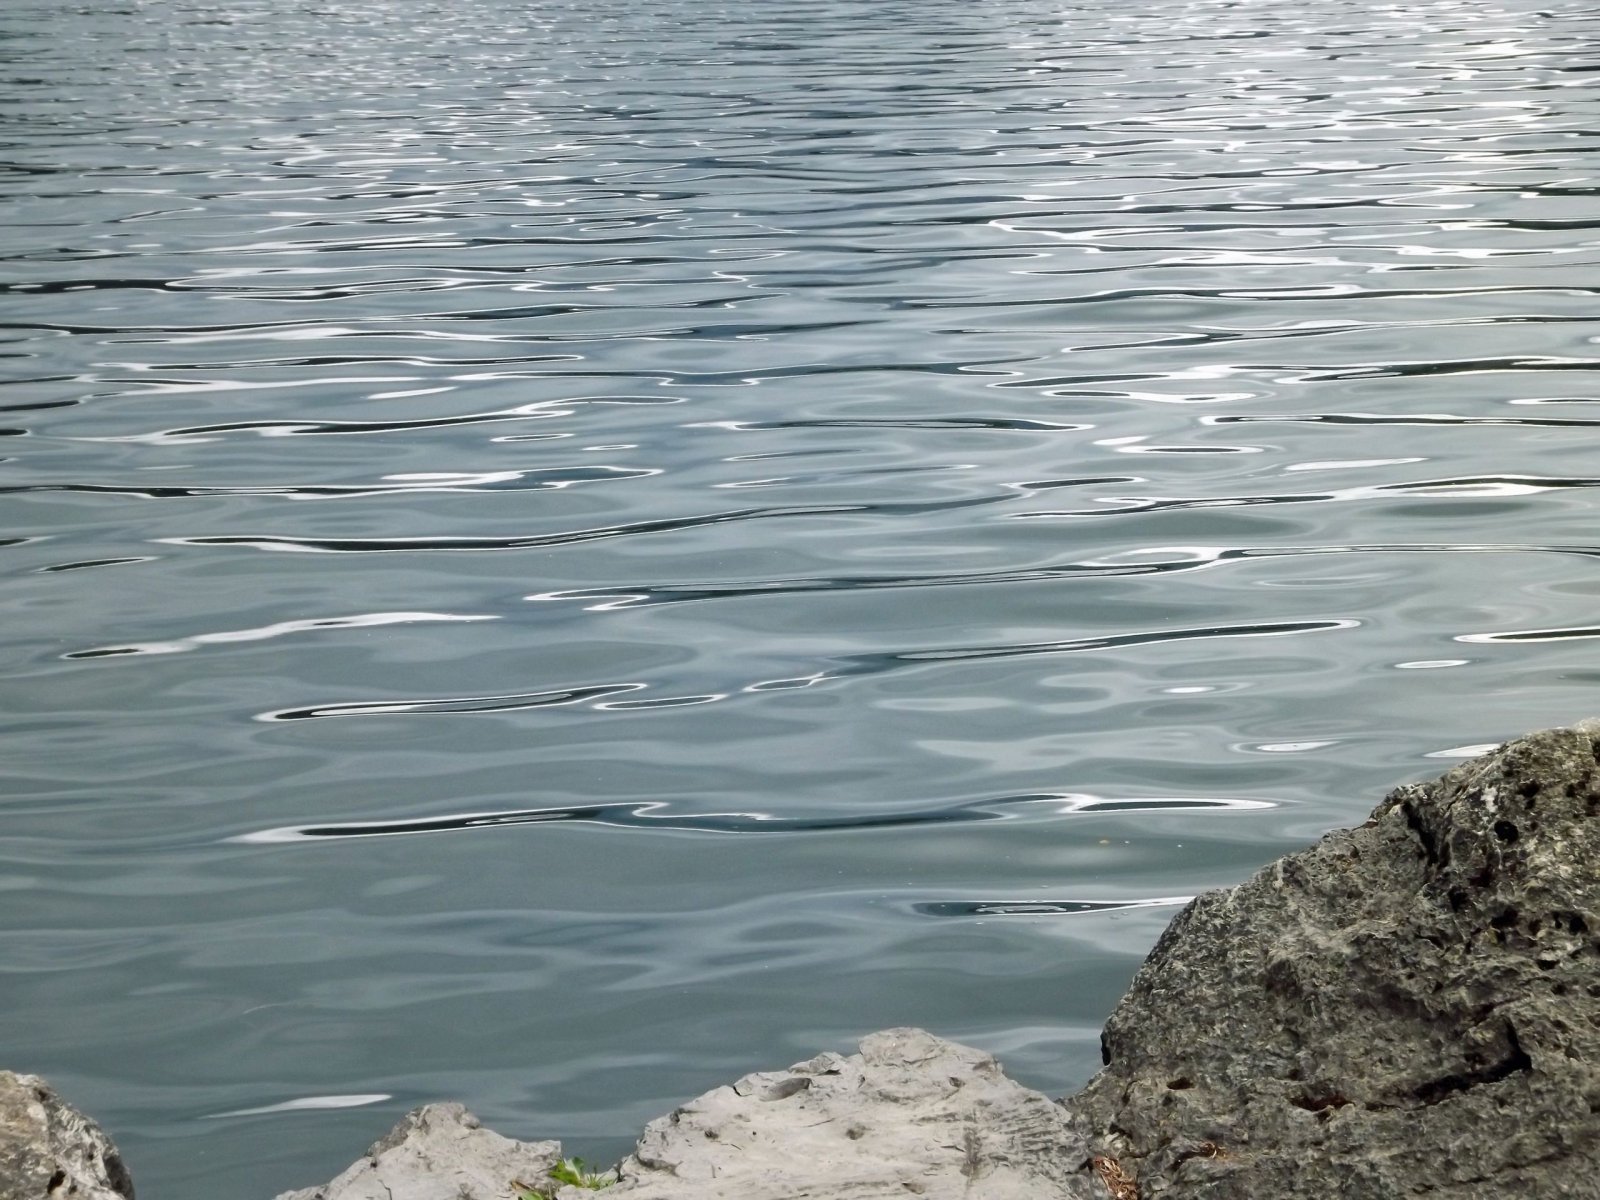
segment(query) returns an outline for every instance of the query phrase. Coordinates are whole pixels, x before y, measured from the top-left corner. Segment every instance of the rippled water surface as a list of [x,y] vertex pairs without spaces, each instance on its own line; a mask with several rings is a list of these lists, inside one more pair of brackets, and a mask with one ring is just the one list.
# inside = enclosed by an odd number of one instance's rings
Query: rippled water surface
[[458,1096],[498,1127],[605,1159],[649,1116],[752,1067],[781,1065],[887,1024],[917,1023],[996,1051],[1031,1085],[1067,1091],[1094,1069],[1098,1025],[1177,903],[1363,814],[1385,789],[1516,732],[1600,710],[1600,597],[1596,17],[1588,3],[955,0],[704,3],[549,0],[11,0],[0,12],[0,186],[5,793],[0,949],[3,1065],[44,1072],[118,1134],[143,1191],[180,1200],[269,1194],[329,1177],[409,1105]]

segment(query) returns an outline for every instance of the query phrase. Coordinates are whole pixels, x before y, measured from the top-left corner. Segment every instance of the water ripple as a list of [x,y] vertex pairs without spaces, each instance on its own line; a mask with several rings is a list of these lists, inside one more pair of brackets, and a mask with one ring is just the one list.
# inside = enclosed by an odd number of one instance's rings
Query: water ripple
[[1414,481],[1354,487],[1321,492],[1255,494],[1196,497],[1167,497],[1111,496],[1098,498],[1104,506],[1091,510],[1043,510],[1009,515],[1014,519],[1031,519],[1112,515],[1203,508],[1290,505],[1418,496],[1472,499],[1532,496],[1542,492],[1600,487],[1600,477],[1553,478],[1530,475],[1484,475]]
[[803,834],[900,828],[1103,813],[1242,811],[1271,809],[1271,802],[1221,797],[1146,797],[1114,799],[1081,794],[1063,793],[1004,797],[939,808],[807,817],[784,817],[759,811],[686,813],[665,802],[590,805],[467,813],[425,818],[333,823],[260,830],[234,837],[232,841],[249,844],[298,842],[322,839],[368,838],[465,831],[544,823],[586,823],[627,829],[725,834]]
[[538,692],[440,698],[328,703],[257,714],[258,721],[297,721],[338,717],[352,717],[486,714],[582,705],[604,712],[707,704],[760,693],[806,689],[859,677],[879,676],[927,664],[1073,654],[1195,641],[1290,637],[1306,633],[1356,629],[1362,622],[1351,619],[1319,620],[1173,629],[1032,643],[934,648],[837,656],[830,667],[785,677],[749,682],[729,692],[613,700],[611,696],[648,690],[652,685],[645,682],[621,682],[587,685]]
[[1398,544],[1253,547],[1147,546],[1092,560],[988,572],[893,575],[862,575],[732,581],[713,587],[690,584],[622,585],[613,588],[555,591],[530,594],[524,599],[534,602],[581,602],[594,612],[791,593],[867,591],[881,589],[955,587],[1054,580],[1160,575],[1191,572],[1264,559],[1334,556],[1470,554],[1548,554],[1600,559],[1600,545],[1543,546],[1534,544],[1409,544]]
[[1034,1086],[1065,1091],[1098,1066],[1098,1024],[1175,905],[1364,815],[1374,796],[1517,732],[1591,712],[1600,676],[1594,442],[1600,392],[1593,4],[1404,0],[1397,5],[912,0],[726,5],[620,0],[245,0],[0,4],[1,412],[8,818],[0,885],[5,1036],[110,1114],[152,1193],[187,1200],[218,1194],[217,1162],[241,1163],[266,1195],[303,1186],[306,1161],[345,1162],[373,1113],[332,1109],[268,1145],[245,1114],[288,1122],[304,1106],[457,1095],[500,1122],[598,1145],[661,1104],[736,1075],[780,1045],[798,1059],[868,1028],[917,1021],[997,1051]]
[[1193,896],[1169,896],[1119,900],[1007,901],[927,901],[910,904],[910,910],[920,915],[940,918],[1072,916],[1123,911],[1136,909],[1173,907],[1189,903]]
[[[167,641],[103,647],[69,652],[61,656],[68,660],[172,654],[198,649],[208,645],[220,645],[268,640],[295,634],[333,630],[356,629],[365,630],[388,625],[427,623],[455,623],[493,621],[500,618],[489,614],[449,614],[418,612],[378,612],[339,617],[328,617],[281,622],[258,628],[210,632]],[[74,565],[108,565],[103,563]]]
[[991,498],[937,502],[744,508],[689,516],[543,534],[508,537],[456,536],[421,538],[299,538],[265,535],[239,535],[162,538],[167,544],[205,546],[242,546],[261,550],[318,553],[395,553],[429,551],[465,551],[529,549],[694,529],[740,522],[785,518],[862,514],[922,514],[957,509],[995,502]]

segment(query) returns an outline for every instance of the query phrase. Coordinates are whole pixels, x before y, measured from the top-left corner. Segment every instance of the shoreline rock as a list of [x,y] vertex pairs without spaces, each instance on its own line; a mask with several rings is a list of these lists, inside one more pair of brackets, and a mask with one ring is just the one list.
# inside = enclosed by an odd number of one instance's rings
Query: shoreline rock
[[[1600,1200],[1600,722],[1519,738],[1432,781],[1395,789],[1359,828],[1333,831],[1309,849],[1280,858],[1240,885],[1198,896],[1175,917],[1135,977],[1102,1033],[1104,1068],[1077,1094],[1055,1102],[1008,1079],[991,1056],[910,1028],[868,1035],[856,1056],[825,1053],[785,1070],[748,1075],[651,1122],[604,1190],[618,1200],[1271,1200],[1536,1197]],[[579,1200],[595,1191],[552,1180],[559,1144],[515,1142],[485,1130],[460,1105],[434,1104],[413,1112],[329,1185],[282,1194],[277,1200],[515,1200],[514,1179],[552,1200]],[[17,1120],[0,1121],[0,1200],[71,1194],[90,1200],[132,1200],[114,1179],[115,1152],[86,1118],[41,1117],[29,1109],[42,1148],[17,1150]],[[62,1153],[62,1131],[81,1138],[85,1162],[102,1164],[105,1177],[70,1193],[20,1189],[3,1176]]]
[[1600,724],[1529,735],[1430,781],[1394,790],[1358,829],[1333,831],[1308,850],[1277,860],[1237,887],[1198,896],[1170,923],[1104,1028],[1102,1071],[1065,1103],[1099,1152],[1116,1158],[1138,1179],[1143,1200],[1161,1197],[1394,1197],[1425,1189],[1431,1197],[1600,1196],[1600,739]]
[[432,1200],[442,1197],[511,1197],[515,1180],[543,1180],[561,1159],[559,1142],[519,1142],[483,1128],[479,1119],[458,1102],[428,1104],[405,1115],[396,1126],[367,1149],[367,1154],[325,1185],[282,1193],[278,1200]]
[[992,1056],[915,1029],[897,1029],[867,1035],[854,1057],[828,1052],[783,1071],[754,1074],[715,1090],[648,1124],[633,1153],[618,1166],[620,1181],[605,1195],[630,1200],[773,1200],[779,1197],[825,1197],[843,1200],[917,1196],[929,1200],[1032,1200],[1079,1195],[1073,1176],[1087,1156],[1059,1104],[1008,1079]]
[[37,1076],[0,1071],[0,1200],[37,1200],[60,1197],[76,1200],[134,1200],[133,1183],[114,1145],[96,1123],[66,1103],[45,1080]]

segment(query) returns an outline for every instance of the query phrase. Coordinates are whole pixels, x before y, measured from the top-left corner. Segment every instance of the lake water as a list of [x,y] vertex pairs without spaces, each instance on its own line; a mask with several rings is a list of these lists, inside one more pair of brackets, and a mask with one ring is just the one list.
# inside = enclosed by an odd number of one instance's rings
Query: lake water
[[1595,8],[1589,3],[954,0],[660,0],[10,0],[0,15],[4,385],[0,391],[5,743],[0,884],[0,1063],[45,1074],[114,1131],[144,1192],[174,1200],[267,1195],[328,1178],[413,1104],[458,1097],[507,1134],[560,1137],[591,1159],[620,1154],[644,1119],[751,1068],[780,1066],[889,1024],[918,1024],[995,1051],[1030,1085],[1070,1091],[1097,1065],[1097,1028],[1182,896],[1231,882],[1488,742],[1600,711],[1600,221]]

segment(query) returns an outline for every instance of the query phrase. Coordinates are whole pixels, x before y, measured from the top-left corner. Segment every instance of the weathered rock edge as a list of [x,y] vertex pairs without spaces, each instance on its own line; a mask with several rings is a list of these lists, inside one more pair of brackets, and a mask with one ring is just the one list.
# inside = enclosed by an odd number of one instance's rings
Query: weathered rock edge
[[1357,829],[1334,831],[1309,850],[1281,858],[1238,887],[1200,895],[1171,922],[1104,1028],[1102,1072],[1065,1104],[1094,1150],[1116,1159],[1138,1182],[1142,1200],[1292,1197],[1600,1197],[1600,722],[1526,736],[1429,782],[1398,788]]
[[[1506,1196],[1600,1200],[1600,722],[1520,738],[1433,781],[1395,790],[1363,824],[1271,864],[1241,886],[1199,896],[1174,919],[1105,1026],[1102,1070],[1079,1094],[1056,1103],[1007,1079],[990,1056],[913,1029],[870,1034],[854,1057],[827,1053],[785,1070],[746,1076],[652,1122],[604,1194],[622,1200],[1136,1200],[1389,1200],[1396,1196],[1481,1200]],[[337,1180],[278,1200],[511,1200],[515,1178],[563,1200],[596,1195],[572,1186],[549,1191],[556,1143],[517,1143],[485,1131],[458,1105],[430,1105],[411,1114]],[[4,1189],[0,1200],[58,1194]],[[132,1195],[85,1191],[94,1200]]]
[[0,1200],[39,1200],[58,1197],[76,1200],[134,1200],[133,1184],[114,1145],[97,1124],[70,1106],[41,1077],[0,1070]]
[[520,1142],[482,1128],[480,1121],[459,1103],[433,1103],[408,1113],[391,1131],[368,1148],[368,1153],[324,1186],[284,1193],[283,1200],[472,1200],[507,1200],[515,1195],[515,1182],[543,1181],[560,1158],[559,1142]]

